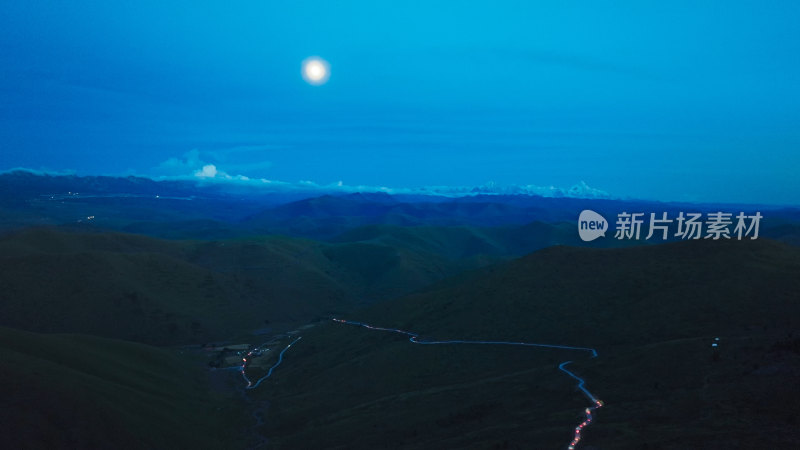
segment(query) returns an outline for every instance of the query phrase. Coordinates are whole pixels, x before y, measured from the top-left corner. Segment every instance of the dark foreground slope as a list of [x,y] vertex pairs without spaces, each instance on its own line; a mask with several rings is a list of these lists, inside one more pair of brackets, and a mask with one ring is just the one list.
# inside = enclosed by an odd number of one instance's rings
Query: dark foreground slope
[[[345,301],[342,285],[315,265],[325,258],[314,258],[313,250],[300,243],[279,240],[228,245],[189,241],[162,241],[140,236],[111,233],[73,233],[44,229],[36,229],[4,236],[0,243],[0,283],[3,299],[0,309],[0,324],[40,332],[76,332],[156,344],[197,343],[230,336],[239,329],[248,330],[264,327],[264,321],[282,322],[334,308]],[[295,302],[284,301],[289,297],[302,299]],[[257,254],[254,262],[249,261],[251,254]]]
[[26,449],[93,448],[137,449],[142,448],[242,448],[246,441],[246,427],[252,420],[240,412],[241,400],[230,396],[224,397],[210,390],[205,373],[196,362],[175,351],[158,349],[144,345],[80,335],[45,335],[0,328],[0,434],[3,448]]
[[490,332],[504,338],[518,338],[542,332],[561,342],[575,344],[590,342],[597,348],[635,341],[649,342],[661,339],[689,338],[701,334],[732,334],[793,328],[800,324],[800,316],[787,313],[799,307],[797,294],[800,290],[800,248],[767,240],[751,241],[697,241],[622,249],[590,249],[566,247],[551,247],[510,262],[467,273],[445,281],[419,294],[386,304],[369,312],[369,318],[388,319],[390,325],[416,329],[423,333],[467,334],[472,337]]
[[411,249],[375,242],[357,242],[328,244],[277,236],[217,241],[169,241],[128,234],[101,232],[71,232],[53,229],[31,229],[0,236],[0,325],[40,332],[76,332],[156,344],[197,343],[222,339],[244,332],[287,324],[305,323],[315,318],[351,309],[362,302],[399,296],[458,272],[464,263],[418,249]]
[[791,448],[798,443],[796,407],[800,400],[796,385],[800,370],[797,329],[800,325],[800,251],[795,247],[763,240],[752,242],[693,242],[610,250],[552,247],[508,263],[458,276],[421,293],[373,307],[352,317],[374,324],[415,331],[430,339],[494,339],[595,347],[600,357],[588,358],[586,352],[546,349],[478,346],[414,345],[402,336],[333,322],[316,328],[288,353],[279,374],[255,394],[272,403],[264,430],[276,448],[565,448],[588,403],[569,378],[556,368],[561,361],[575,360],[569,368],[584,377],[591,392],[606,402],[584,434],[583,448],[714,449],[745,448]]
[[570,225],[536,223],[521,226],[488,228],[465,227],[407,227],[373,226],[352,230],[327,243],[282,236],[251,236],[246,238],[217,240],[165,240],[132,234],[63,228],[32,228],[0,235],[0,325],[40,332],[77,332],[156,344],[193,343],[226,338],[250,330],[287,326],[342,312],[376,301],[398,297],[460,272],[515,257],[549,245],[579,242]]

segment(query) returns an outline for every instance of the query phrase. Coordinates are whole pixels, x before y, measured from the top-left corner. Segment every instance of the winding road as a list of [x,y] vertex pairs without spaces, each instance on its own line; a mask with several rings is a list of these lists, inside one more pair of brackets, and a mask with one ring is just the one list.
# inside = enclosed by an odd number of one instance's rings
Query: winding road
[[559,369],[578,381],[577,388],[583,392],[594,405],[585,409],[585,420],[576,427],[574,436],[567,448],[569,450],[574,450],[581,439],[581,433],[583,429],[591,423],[593,419],[592,415],[592,411],[597,409],[603,406],[603,402],[595,397],[595,396],[584,387],[585,380],[565,368],[566,365],[572,363],[572,361],[564,361],[558,367]]
[[279,366],[282,362],[284,353],[303,337],[299,337],[290,343],[280,352],[278,360],[274,365],[270,367],[266,375],[260,378],[254,383],[246,376],[246,368],[248,360],[254,353],[260,351],[260,347],[256,347],[249,351],[246,356],[243,357],[243,362],[240,367],[241,373],[247,384],[246,389],[255,389],[262,381],[271,376],[275,368]]
[[[419,334],[398,329],[378,327],[356,321],[350,321],[342,319],[333,318],[332,320],[337,323],[359,326],[372,330],[392,332],[404,335],[409,337],[409,341],[415,344],[429,345],[440,344],[466,344],[489,345],[509,345],[518,346],[551,348],[589,352],[593,358],[598,356],[597,351],[592,348],[535,343],[503,341],[463,340],[420,340]],[[585,380],[567,369],[565,367],[573,361],[564,361],[557,368],[578,381],[577,389],[583,392],[586,397],[594,404],[584,410],[585,420],[576,427],[572,441],[567,446],[567,450],[574,450],[577,446],[581,439],[581,432],[594,420],[591,412],[603,406],[603,402],[596,397],[589,391],[585,387]]]

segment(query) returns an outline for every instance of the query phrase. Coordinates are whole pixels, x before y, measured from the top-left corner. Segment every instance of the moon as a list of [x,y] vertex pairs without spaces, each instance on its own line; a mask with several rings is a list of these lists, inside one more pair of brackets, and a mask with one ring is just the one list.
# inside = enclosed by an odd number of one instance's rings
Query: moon
[[327,61],[319,57],[313,56],[302,61],[301,68],[301,73],[304,80],[308,83],[316,86],[324,84],[327,82],[330,76],[330,66]]

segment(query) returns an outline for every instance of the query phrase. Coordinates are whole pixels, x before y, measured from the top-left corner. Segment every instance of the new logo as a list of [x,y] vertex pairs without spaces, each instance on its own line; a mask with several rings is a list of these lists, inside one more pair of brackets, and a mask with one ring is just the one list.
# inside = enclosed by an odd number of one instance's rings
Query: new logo
[[608,224],[604,217],[597,213],[591,210],[584,210],[579,214],[578,225],[578,230],[580,238],[584,241],[592,241],[600,237],[605,237],[605,233],[608,228]]

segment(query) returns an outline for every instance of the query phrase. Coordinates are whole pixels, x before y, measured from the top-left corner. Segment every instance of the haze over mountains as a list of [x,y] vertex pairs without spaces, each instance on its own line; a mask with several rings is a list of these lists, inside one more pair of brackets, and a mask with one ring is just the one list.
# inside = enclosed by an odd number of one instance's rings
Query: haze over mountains
[[782,227],[774,236],[792,235],[794,231],[784,226],[800,220],[800,211],[796,206],[686,204],[635,200],[621,200],[573,197],[544,197],[539,195],[486,193],[479,190],[460,196],[374,193],[328,193],[318,190],[280,191],[219,183],[199,183],[195,181],[155,181],[144,178],[53,176],[16,171],[0,175],[0,229],[11,229],[32,225],[66,225],[122,231],[168,238],[218,238],[248,235],[282,234],[320,239],[330,239],[348,230],[365,225],[430,226],[479,226],[525,225],[534,222],[574,222],[582,209],[593,209],[610,219],[621,211],[667,212],[673,215],[680,211],[714,211],[722,208],[737,212],[742,209],[766,211],[763,228]]

